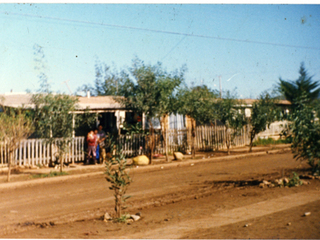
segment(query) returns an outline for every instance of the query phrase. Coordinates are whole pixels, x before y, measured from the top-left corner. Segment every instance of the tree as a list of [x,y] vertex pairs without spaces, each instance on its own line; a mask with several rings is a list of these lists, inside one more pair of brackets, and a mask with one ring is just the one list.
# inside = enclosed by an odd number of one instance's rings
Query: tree
[[222,99],[219,99],[216,104],[218,119],[224,124],[225,128],[225,142],[227,147],[228,155],[230,154],[230,148],[231,144],[234,140],[234,138],[238,135],[242,128],[246,125],[246,121],[244,111],[240,108],[241,104],[241,101],[237,100],[234,93],[234,95],[233,95],[228,91],[227,91]]
[[266,130],[266,127],[269,127],[271,123],[275,121],[279,115],[280,111],[276,106],[275,103],[275,99],[271,98],[271,96],[267,93],[262,93],[259,98],[258,101],[254,102],[252,108],[251,116],[248,121],[250,125],[250,148],[249,150],[251,153],[252,149],[253,139],[254,139],[256,135],[265,130]]
[[177,98],[176,93],[177,95],[177,89],[184,80],[184,73],[185,69],[181,69],[183,70],[179,73],[169,74],[163,71],[159,72],[159,76],[158,87],[160,91],[160,97],[158,107],[158,111],[157,116],[160,121],[164,143],[166,157],[166,161],[168,161],[168,157],[166,137],[167,130],[165,122],[166,117],[172,113],[176,113],[178,109]]
[[147,119],[151,136],[150,147],[150,162],[152,164],[154,147],[154,129],[152,119],[164,117],[164,115],[168,114],[174,110],[174,91],[178,85],[179,86],[183,79],[183,74],[184,70],[182,69],[180,73],[177,72],[170,74],[164,71],[160,62],[153,66],[144,64],[144,62],[138,59],[134,59],[132,68],[130,70],[130,74],[132,77],[130,78],[128,73],[126,79],[123,83],[121,97],[115,98],[116,100],[125,104],[127,108],[135,111],[140,114],[144,113]]
[[203,85],[204,86],[190,87],[192,88],[185,87],[180,89],[177,96],[178,113],[189,116],[191,119],[191,130],[192,142],[191,147],[192,157],[195,158],[195,149],[194,145],[196,134],[195,129],[196,123],[203,124],[208,122],[212,122],[216,116],[215,107],[215,103],[218,93],[215,91],[210,90],[207,86]]
[[123,69],[119,74],[115,69],[111,70],[110,66],[97,60],[95,66],[95,78],[94,87],[91,86],[91,84],[85,84],[78,88],[77,91],[87,92],[89,91],[91,95],[96,96],[123,96],[127,93],[128,84],[130,84],[129,75]]
[[132,180],[127,171],[126,172],[127,161],[123,154],[121,146],[113,143],[110,145],[114,146],[114,154],[110,160],[106,162],[106,180],[111,183],[111,187],[109,189],[114,191],[115,202],[115,206],[116,218],[120,219],[122,215],[122,210],[125,209],[124,203],[130,196],[125,195],[128,188]]
[[319,121],[315,121],[315,113],[311,104],[310,106],[310,99],[308,99],[308,92],[299,97],[296,101],[296,109],[293,115],[293,121],[291,125],[292,136],[293,141],[291,146],[294,154],[294,157],[301,160],[307,161],[311,168],[312,173],[316,173],[320,176],[320,126]]
[[[35,44],[34,48],[35,62],[36,64],[35,69],[40,72],[38,76],[39,78],[40,88],[37,94],[32,94],[31,101],[35,106],[33,113],[35,129],[38,136],[45,138],[48,144],[52,145],[51,152],[53,152],[53,144],[58,144],[58,155],[60,162],[60,170],[62,173],[63,167],[63,161],[66,155],[69,151],[69,146],[72,140],[73,132],[78,123],[85,122],[88,124],[93,120],[92,116],[85,120],[76,116],[73,112],[76,110],[76,104],[78,101],[77,97],[59,93],[59,94],[52,93],[46,72],[46,66],[45,55],[41,46]],[[56,141],[58,137],[60,141]],[[84,114],[88,113],[86,110]]]
[[23,113],[21,109],[14,111],[11,109],[6,109],[3,105],[2,107],[3,111],[0,115],[0,140],[6,144],[8,148],[8,170],[7,181],[10,182],[10,177],[12,165],[14,164],[14,159],[15,153],[18,147],[21,140],[25,139],[31,135],[33,131],[33,124],[30,118],[29,118]]
[[[60,162],[60,173],[63,169],[63,161],[65,157],[65,154],[69,152],[69,146],[72,140],[73,133],[76,120],[74,114],[71,113],[76,110],[76,104],[78,100],[76,97],[63,94],[54,94],[50,92],[45,93],[40,93],[32,95],[32,103],[35,104],[34,115],[36,133],[41,137],[45,138],[48,144],[57,144],[58,150],[58,154]],[[56,141],[58,137],[60,141]]]
[[290,101],[293,105],[292,107],[294,110],[295,106],[295,102],[301,97],[303,93],[306,94],[308,101],[312,102],[316,99],[318,99],[320,92],[319,82],[315,81],[312,80],[312,76],[309,76],[304,66],[304,64],[302,61],[299,72],[300,75],[298,79],[294,81],[289,81],[291,80],[286,81],[280,78],[279,80],[278,87],[278,91],[284,96],[286,100]]

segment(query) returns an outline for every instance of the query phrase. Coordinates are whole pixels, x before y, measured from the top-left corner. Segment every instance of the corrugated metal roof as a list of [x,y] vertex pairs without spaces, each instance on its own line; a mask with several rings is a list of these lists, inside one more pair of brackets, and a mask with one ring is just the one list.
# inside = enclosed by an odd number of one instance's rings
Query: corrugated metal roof
[[125,106],[122,104],[116,101],[113,96],[99,96],[95,97],[78,97],[79,100],[77,109],[82,110],[86,109],[87,107],[92,110],[114,109],[125,109]]
[[[256,99],[241,99],[241,102],[242,100],[245,104],[250,105],[251,105],[255,102],[259,100]],[[291,105],[291,103],[287,100],[280,100],[276,103],[279,105]]]
[[[91,110],[108,110],[121,109],[125,109],[124,105],[123,105],[118,102],[114,100],[113,96],[99,96],[97,97],[78,97],[79,103],[78,101],[77,108],[79,110],[83,110],[87,108]],[[33,95],[26,93],[11,93],[7,94],[0,94],[0,98],[4,97],[4,101],[2,103],[4,106],[16,108],[20,107],[27,108],[33,108],[34,106],[35,105],[31,103],[31,96]]]
[[[79,102],[77,108],[79,110],[83,110],[87,108],[91,110],[110,110],[125,109],[124,105],[116,101],[113,96],[92,96],[90,97],[78,97]],[[31,94],[25,93],[8,93],[4,94],[0,94],[0,98],[4,98],[3,106],[18,108],[17,107],[29,108],[33,108],[35,104],[31,104]],[[242,99],[241,101],[250,106],[257,100],[253,99]],[[291,105],[290,101],[284,100],[280,100],[277,105]]]
[[31,104],[31,94],[23,93],[7,93],[5,94],[0,94],[0,98],[3,98],[3,102],[2,99],[0,100],[3,105],[8,107],[19,108],[17,107],[29,108],[33,108],[35,104]]

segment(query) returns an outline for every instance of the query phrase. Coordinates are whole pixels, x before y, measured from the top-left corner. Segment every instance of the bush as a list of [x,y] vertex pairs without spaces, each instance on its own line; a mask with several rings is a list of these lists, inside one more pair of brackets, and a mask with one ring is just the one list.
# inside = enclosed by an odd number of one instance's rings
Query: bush
[[127,162],[126,158],[124,156],[120,145],[111,145],[114,146],[114,154],[110,160],[106,162],[106,180],[111,183],[110,190],[114,191],[115,203],[115,207],[116,217],[119,221],[126,218],[122,214],[122,210],[126,208],[124,205],[125,201],[130,197],[125,195],[128,188],[132,180],[126,170]]
[[289,181],[286,185],[286,186],[291,187],[298,186],[302,185],[302,182],[299,177],[297,173],[293,172],[293,174],[292,178],[289,178]]
[[68,175],[68,173],[66,172],[62,172],[50,171],[50,173],[48,174],[35,174],[30,176],[33,178],[43,178],[52,177],[59,176]]
[[274,144],[282,144],[291,143],[291,139],[290,138],[282,139],[275,140],[271,138],[266,139],[262,139],[260,137],[259,139],[253,142],[253,146],[264,146]]

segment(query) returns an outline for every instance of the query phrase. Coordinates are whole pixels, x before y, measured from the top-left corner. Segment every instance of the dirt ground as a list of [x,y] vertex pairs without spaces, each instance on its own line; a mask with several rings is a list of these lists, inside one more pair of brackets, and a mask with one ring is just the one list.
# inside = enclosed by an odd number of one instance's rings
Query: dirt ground
[[[127,193],[133,197],[129,199],[127,212],[133,214],[140,211],[142,217],[139,221],[128,223],[103,222],[102,217],[105,212],[113,213],[113,203],[112,192],[108,190],[108,186],[102,174],[58,182],[41,184],[22,188],[0,190],[0,197],[3,203],[0,207],[0,238],[136,238],[189,238],[193,239],[246,238],[287,238],[320,239],[320,179],[307,179],[310,184],[289,188],[261,188],[257,185],[263,180],[271,180],[285,176],[290,176],[293,171],[305,175],[308,171],[308,166],[293,159],[293,155],[287,152],[282,154],[271,154],[261,156],[193,163],[188,166],[177,166],[169,168],[164,164],[158,170],[142,171],[133,169],[131,173],[134,180]],[[310,216],[304,216],[304,212],[310,212]]]

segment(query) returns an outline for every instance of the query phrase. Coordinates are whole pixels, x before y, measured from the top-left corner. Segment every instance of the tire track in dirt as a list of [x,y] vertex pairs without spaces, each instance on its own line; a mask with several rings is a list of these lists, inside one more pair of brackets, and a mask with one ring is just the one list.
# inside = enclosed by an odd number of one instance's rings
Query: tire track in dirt
[[[163,238],[165,231],[165,238],[172,239],[184,238],[184,236],[188,236],[188,233],[200,229],[209,229],[239,222],[271,214],[292,208],[316,201],[320,200],[320,196],[319,191],[308,191],[310,192],[297,193],[278,198],[260,202],[246,206],[212,214],[210,217],[194,220],[186,220],[182,222],[162,228],[154,229],[143,233],[144,238],[155,239]],[[142,235],[140,233],[136,235],[130,235],[130,238],[135,239]],[[126,236],[121,236],[117,238],[129,238]]]
[[[112,192],[108,190],[103,174],[89,175],[82,178],[74,178],[67,180],[44,183],[17,189],[3,189],[0,193],[0,197],[7,206],[0,206],[0,233],[5,227],[7,230],[16,228],[18,223],[33,222],[43,222],[56,221],[62,223],[65,221],[71,221],[96,218],[104,214],[107,208],[112,209],[113,203]],[[212,187],[212,181],[233,179],[238,178],[242,179],[250,176],[248,174],[254,171],[261,172],[250,177],[257,177],[266,172],[274,171],[274,167],[271,162],[277,162],[278,167],[286,166],[295,161],[291,159],[291,153],[277,156],[273,156],[273,160],[267,159],[263,156],[249,159],[237,160],[220,161],[195,164],[191,168],[190,163],[186,163],[184,167],[180,166],[172,167],[150,172],[137,171],[134,175],[134,182],[128,191],[128,195],[134,195],[134,200],[131,207],[133,209],[153,206],[164,205],[174,201],[176,202],[191,198],[205,196],[213,193],[217,190]],[[268,168],[262,163],[268,163],[272,166]],[[9,213],[12,209],[17,213]],[[287,155],[289,160],[282,158]],[[239,171],[239,167],[244,170]],[[281,163],[278,159],[282,159]]]

